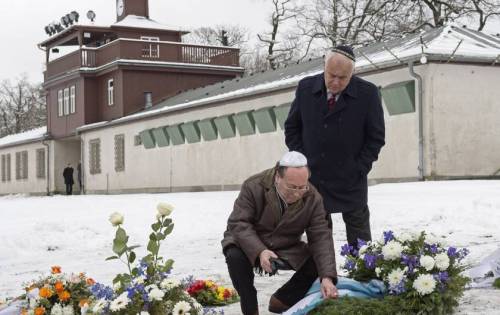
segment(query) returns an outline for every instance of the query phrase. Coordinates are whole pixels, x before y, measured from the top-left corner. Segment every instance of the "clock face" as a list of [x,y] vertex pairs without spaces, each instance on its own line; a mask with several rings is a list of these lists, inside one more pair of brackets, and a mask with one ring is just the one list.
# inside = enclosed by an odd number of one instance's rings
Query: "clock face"
[[120,16],[123,14],[124,10],[124,1],[122,0],[117,0],[117,15]]

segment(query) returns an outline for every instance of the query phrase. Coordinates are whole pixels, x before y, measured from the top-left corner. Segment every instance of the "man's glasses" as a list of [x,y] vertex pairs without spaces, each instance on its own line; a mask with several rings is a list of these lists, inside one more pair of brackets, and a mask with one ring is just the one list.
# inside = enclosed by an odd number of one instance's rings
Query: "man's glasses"
[[308,191],[309,189],[309,185],[299,186],[292,186],[288,185],[284,180],[283,182],[283,187],[288,191],[294,193],[304,193]]

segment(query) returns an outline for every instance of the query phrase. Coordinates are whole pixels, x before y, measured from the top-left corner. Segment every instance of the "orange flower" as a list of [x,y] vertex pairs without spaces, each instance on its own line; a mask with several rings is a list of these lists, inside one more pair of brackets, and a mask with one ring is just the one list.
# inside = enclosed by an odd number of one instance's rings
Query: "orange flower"
[[71,296],[71,294],[67,291],[66,290],[60,293],[58,293],[59,299],[64,302],[69,300]]
[[94,279],[90,278],[87,278],[86,282],[88,286],[91,286],[95,284],[96,283]]
[[80,279],[85,279],[85,273],[82,272],[80,273],[79,274]]
[[80,308],[84,307],[85,304],[89,305],[89,300],[87,299],[81,299],[79,302],[79,306]]
[[35,308],[34,314],[37,315],[41,315],[45,314],[45,308],[43,307],[39,307]]
[[61,273],[61,267],[59,266],[52,266],[51,268],[52,274],[57,274]]
[[64,285],[61,281],[57,281],[54,286],[57,293],[62,293],[60,292],[64,291]]
[[27,315],[28,314],[27,310],[23,308],[21,311],[21,315]]
[[39,296],[43,298],[50,298],[53,294],[52,290],[50,288],[46,287],[42,287],[39,292]]

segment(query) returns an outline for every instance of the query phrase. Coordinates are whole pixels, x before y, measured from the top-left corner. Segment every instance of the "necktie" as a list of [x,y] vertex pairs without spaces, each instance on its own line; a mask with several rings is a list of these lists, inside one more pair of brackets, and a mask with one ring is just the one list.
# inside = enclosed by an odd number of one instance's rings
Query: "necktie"
[[331,111],[334,109],[336,102],[336,95],[332,94],[330,98],[327,101],[328,106],[328,110]]

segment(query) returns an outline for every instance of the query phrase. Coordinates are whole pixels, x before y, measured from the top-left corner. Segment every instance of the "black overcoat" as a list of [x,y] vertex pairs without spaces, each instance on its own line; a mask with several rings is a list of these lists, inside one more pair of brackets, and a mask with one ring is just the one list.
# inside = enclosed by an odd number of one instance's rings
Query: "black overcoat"
[[63,175],[65,183],[66,184],[74,184],[73,174],[74,170],[72,167],[66,167],[63,171]]
[[373,84],[353,75],[348,85],[340,95],[332,112],[328,110],[327,101],[327,94],[323,73],[300,80],[285,126],[285,139],[289,150],[302,152],[308,159],[308,163],[311,170],[311,180],[323,197],[325,208],[330,212],[345,212],[362,209],[367,203],[367,175],[372,167],[372,163],[377,160],[379,152],[385,143],[385,130],[383,112],[378,88]]

